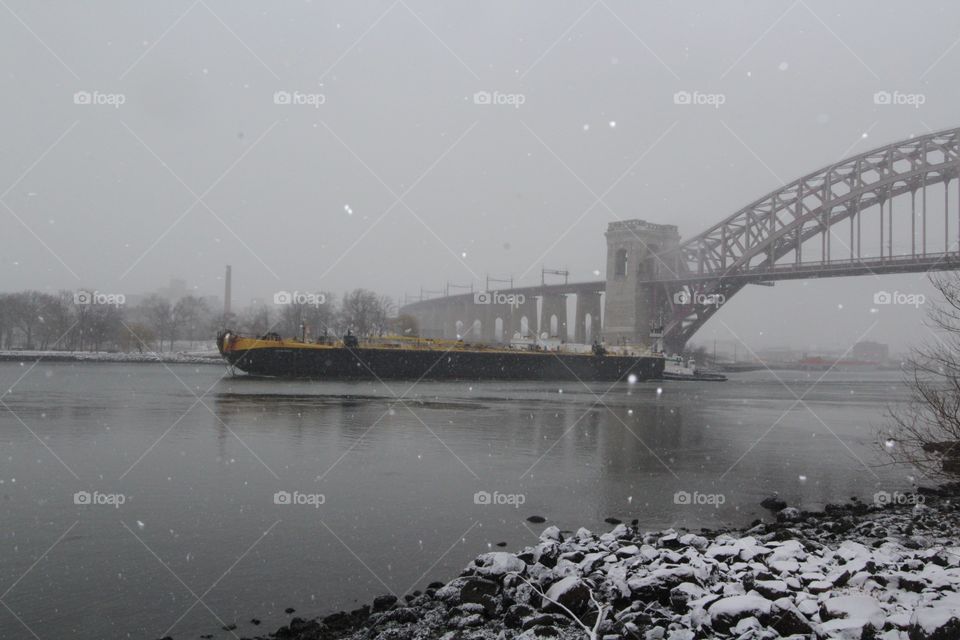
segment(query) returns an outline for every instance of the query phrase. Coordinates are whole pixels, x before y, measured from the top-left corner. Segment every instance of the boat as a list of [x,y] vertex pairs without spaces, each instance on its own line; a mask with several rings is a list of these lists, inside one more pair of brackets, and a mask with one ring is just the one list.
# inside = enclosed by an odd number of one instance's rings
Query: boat
[[251,375],[280,378],[340,379],[514,380],[635,381],[661,379],[665,360],[662,355],[639,347],[606,347],[599,343],[591,345],[558,345],[538,340],[522,344],[498,345],[472,344],[459,340],[443,340],[401,336],[360,338],[349,333],[338,340],[321,335],[315,342],[301,338],[285,339],[275,333],[248,337],[227,329],[217,334],[217,347],[229,366]]
[[671,356],[665,356],[665,362],[662,377],[665,380],[715,381],[726,381],[727,377],[720,373],[703,370],[697,367],[695,360],[690,359],[685,362],[682,356],[676,355]]

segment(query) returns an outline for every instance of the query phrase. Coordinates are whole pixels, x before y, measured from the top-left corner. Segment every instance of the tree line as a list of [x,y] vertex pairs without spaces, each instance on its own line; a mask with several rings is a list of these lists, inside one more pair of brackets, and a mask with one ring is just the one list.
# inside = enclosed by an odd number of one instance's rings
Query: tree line
[[410,319],[394,317],[396,308],[391,299],[364,289],[355,289],[338,298],[331,293],[315,294],[308,303],[294,299],[277,299],[271,304],[254,304],[226,317],[200,297],[189,294],[173,301],[158,295],[151,295],[134,305],[127,305],[123,296],[104,296],[91,291],[61,291],[55,294],[31,290],[11,293],[0,293],[0,348],[10,350],[118,351],[133,352],[174,350],[177,341],[212,341],[217,331],[225,328],[254,335],[274,333],[289,337],[302,336],[312,339],[324,334],[341,335],[349,331],[359,336],[378,335],[390,332],[416,333]]

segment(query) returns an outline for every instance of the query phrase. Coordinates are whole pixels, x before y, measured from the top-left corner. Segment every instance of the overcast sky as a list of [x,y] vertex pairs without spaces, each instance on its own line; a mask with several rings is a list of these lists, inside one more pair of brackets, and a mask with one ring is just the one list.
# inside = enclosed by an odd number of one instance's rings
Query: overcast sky
[[[362,286],[394,296],[451,283],[481,285],[485,274],[538,283],[541,266],[570,269],[574,280],[597,279],[604,266],[606,225],[617,218],[676,224],[688,238],[784,183],[849,155],[909,136],[957,126],[960,6],[953,2],[627,2],[623,0],[492,2],[389,0],[370,2],[177,0],[159,3],[4,0],[0,13],[3,152],[0,163],[0,290],[93,288],[129,294],[155,290],[177,276],[206,294],[221,295],[223,265],[233,264],[235,306],[282,289],[341,291]],[[746,288],[696,336],[702,341],[743,339],[757,348],[780,344],[844,348],[863,335],[904,347],[922,332],[922,308],[871,308],[878,280],[865,277]],[[884,276],[885,288],[931,294],[923,276]],[[923,105],[875,105],[878,90],[923,95]],[[675,104],[675,92],[712,94],[712,104]],[[489,92],[495,104],[477,104],[476,92]]]

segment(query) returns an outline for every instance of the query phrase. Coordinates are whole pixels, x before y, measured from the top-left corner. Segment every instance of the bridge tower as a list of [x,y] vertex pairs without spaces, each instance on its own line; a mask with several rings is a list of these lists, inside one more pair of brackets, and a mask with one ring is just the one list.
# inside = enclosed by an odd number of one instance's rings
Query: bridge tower
[[608,344],[640,344],[650,346],[650,330],[659,324],[661,315],[669,312],[669,301],[665,299],[666,290],[652,280],[673,277],[679,266],[679,245],[680,237],[677,226],[652,224],[641,220],[626,220],[610,223],[606,232],[607,246],[606,285],[603,337]]

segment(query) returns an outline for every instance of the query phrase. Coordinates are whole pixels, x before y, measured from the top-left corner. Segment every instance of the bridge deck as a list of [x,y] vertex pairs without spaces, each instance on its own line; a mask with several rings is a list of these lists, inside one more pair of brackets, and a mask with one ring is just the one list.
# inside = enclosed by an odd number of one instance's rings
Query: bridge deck
[[776,265],[772,267],[757,268],[739,272],[728,272],[720,274],[695,274],[682,277],[643,281],[652,284],[656,283],[685,284],[719,281],[744,283],[768,281],[851,276],[876,274],[913,273],[960,269],[960,251],[946,253],[929,253],[924,256],[903,256],[868,258],[849,260],[832,260],[828,262]]

